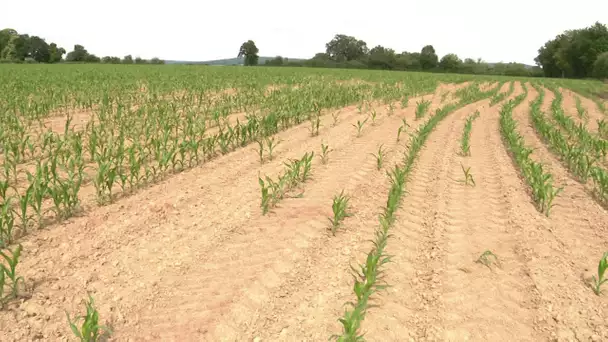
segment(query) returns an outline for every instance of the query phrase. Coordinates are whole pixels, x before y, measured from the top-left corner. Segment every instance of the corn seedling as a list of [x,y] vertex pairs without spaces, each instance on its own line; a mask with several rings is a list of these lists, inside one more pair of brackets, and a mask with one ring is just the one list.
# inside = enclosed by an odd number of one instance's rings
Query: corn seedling
[[0,248],[3,248],[9,245],[12,241],[15,222],[14,212],[12,208],[12,203],[11,198],[6,198],[5,201],[1,203],[0,208]]
[[470,154],[470,138],[472,127],[473,122],[478,116],[479,118],[479,111],[476,111],[473,115],[469,116],[466,120],[463,133],[461,140],[461,154],[464,156],[469,156]]
[[[93,297],[89,293],[89,299],[85,302],[86,314],[83,316],[76,317],[73,322],[69,315],[66,311],[67,320],[74,335],[82,342],[92,342],[97,341],[104,336],[107,337],[111,334],[111,330],[106,326],[99,324],[99,314],[95,306]],[[79,328],[77,324],[79,320],[82,320],[82,324]]]
[[362,121],[358,120],[356,126],[355,124],[351,124],[357,129],[357,137],[360,137],[361,135],[362,129],[365,123],[367,122],[368,118],[365,119],[365,120],[361,122]]
[[268,137],[267,139],[266,137],[266,143],[267,147],[268,157],[269,160],[273,160],[273,152],[276,147],[280,142],[280,140],[273,138]]
[[264,163],[264,141],[261,139],[260,139],[256,141],[258,143],[258,147],[256,150],[257,153],[260,161],[260,165]]
[[423,100],[419,102],[417,102],[417,105],[415,113],[416,120],[423,118],[430,108],[431,102],[427,100]]
[[409,100],[408,96],[404,96],[401,100],[401,108],[404,109],[408,107]]
[[320,156],[322,164],[326,164],[328,160],[328,155],[331,150],[329,149],[328,145],[322,143],[321,146],[321,152]]
[[378,149],[377,153],[376,154],[372,153],[369,153],[376,158],[376,164],[377,170],[381,170],[382,166],[383,166],[384,156],[385,152],[386,152],[383,148],[383,144],[381,144]]
[[601,138],[604,139],[608,140],[608,123],[603,119],[601,120],[597,120],[598,129],[598,133]]
[[595,293],[595,294],[599,296],[603,291],[602,291],[601,287],[604,283],[608,282],[608,278],[605,278],[605,274],[607,269],[608,269],[608,252],[605,252],[601,259],[600,259],[598,267],[598,273],[597,277],[593,276],[593,289]]
[[261,195],[262,199],[261,202],[262,214],[264,215],[268,212],[270,204],[270,199],[269,186],[267,186],[262,178],[258,177],[260,188],[261,186]]
[[[5,263],[8,264],[0,263],[0,307],[2,307],[6,301],[18,297],[19,293],[19,284],[26,285],[23,277],[17,275],[16,268],[19,262],[19,258],[23,247],[19,244],[14,251],[7,250],[6,253],[0,250],[0,255]],[[4,289],[8,286],[9,288],[9,292],[5,297],[4,293]]]
[[404,117],[402,120],[402,125],[398,128],[397,137],[397,142],[401,141],[400,140],[401,134],[407,130],[407,127],[409,127],[409,125]]
[[318,116],[311,116],[310,121],[311,126],[309,129],[311,136],[316,136],[319,134],[320,122],[320,116],[316,115]]
[[345,195],[343,190],[339,195],[334,196],[332,205],[333,217],[328,219],[331,223],[331,227],[330,229],[333,235],[335,236],[337,230],[340,226],[343,219],[351,215],[347,212],[348,207],[349,197]]
[[490,269],[491,269],[492,262],[493,263],[499,266],[499,262],[498,258],[494,253],[489,250],[486,250],[485,252],[480,255],[476,262],[481,264],[484,265]]
[[332,117],[333,121],[332,125],[335,127],[337,124],[339,119],[340,111],[335,111],[337,112],[332,113]]
[[464,182],[465,186],[467,186],[470,184],[471,186],[475,186],[475,182],[473,176],[470,171],[471,167],[465,168],[461,163],[461,168],[463,172],[464,176],[464,180],[461,182]]
[[586,109],[582,106],[581,99],[577,96],[576,95],[575,99],[578,117],[582,120],[588,121],[588,114]]
[[297,187],[300,183],[306,182],[310,177],[310,173],[312,165],[312,160],[314,156],[314,151],[306,154],[300,159],[294,159],[284,163],[285,167],[284,173],[278,176],[278,181],[274,181],[269,177],[265,175],[265,180],[258,176],[258,181],[261,191],[261,197],[262,197],[260,206],[264,215],[268,212],[270,208],[274,208],[279,201],[283,198],[287,191],[292,190]]
[[372,120],[372,126],[375,126],[376,124],[377,113],[375,109],[371,112],[370,116]]

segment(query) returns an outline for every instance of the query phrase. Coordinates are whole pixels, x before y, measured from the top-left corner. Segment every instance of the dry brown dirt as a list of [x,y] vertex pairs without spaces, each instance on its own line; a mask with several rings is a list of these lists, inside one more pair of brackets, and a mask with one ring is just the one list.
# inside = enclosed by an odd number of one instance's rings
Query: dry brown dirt
[[[91,209],[84,215],[24,237],[21,270],[28,283],[36,285],[30,299],[13,302],[0,315],[0,341],[44,340],[55,341],[72,339],[64,311],[81,313],[87,290],[95,297],[102,321],[114,326],[113,340],[214,341],[321,341],[338,332],[345,302],[353,300],[350,266],[362,261],[367,252],[390,186],[383,170],[377,171],[373,154],[382,143],[387,151],[384,168],[402,161],[407,135],[398,143],[395,135],[403,117],[408,121],[412,133],[424,120],[415,121],[415,97],[406,108],[399,108],[389,117],[385,106],[376,105],[379,115],[376,124],[367,123],[358,139],[353,124],[366,117],[353,106],[341,109],[338,123],[334,128],[331,115],[324,115],[319,136],[310,137],[306,123],[281,133],[274,160],[261,165],[253,146],[249,146],[182,173],[107,206]],[[384,270],[390,288],[378,294],[362,326],[367,339],[374,341],[442,340],[510,341],[515,340],[608,340],[608,296],[597,297],[586,284],[608,242],[606,225],[608,214],[592,200],[582,184],[575,182],[529,127],[528,107],[535,94],[530,86],[530,95],[513,113],[527,145],[536,148],[532,157],[545,162],[563,190],[549,219],[537,212],[505,149],[499,131],[499,108],[486,100],[471,104],[449,115],[430,136],[409,179],[403,202],[386,251],[394,257]],[[312,179],[305,184],[302,198],[286,198],[269,215],[261,216],[258,175],[277,176],[287,158],[297,158],[312,150],[319,155],[321,142],[332,148],[326,166],[315,156]],[[344,190],[351,198],[351,214],[334,237],[327,231],[332,197]],[[459,156],[459,144],[466,117],[479,109],[481,116],[473,123],[470,157]],[[442,85],[434,95],[424,96],[432,101],[430,113],[442,106],[442,93],[462,86]],[[498,255],[499,264],[488,267],[475,262],[486,249]],[[477,186],[463,186],[461,166],[470,167]],[[523,92],[518,83],[511,98]]]

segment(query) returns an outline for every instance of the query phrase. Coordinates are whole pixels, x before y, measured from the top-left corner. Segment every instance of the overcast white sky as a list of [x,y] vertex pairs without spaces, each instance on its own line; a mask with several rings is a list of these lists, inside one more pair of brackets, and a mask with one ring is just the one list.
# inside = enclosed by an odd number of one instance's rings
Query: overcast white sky
[[425,44],[432,44],[440,57],[447,53],[456,53],[462,58],[481,58],[488,62],[511,61],[533,64],[538,48],[563,30],[586,27],[598,21],[608,25],[608,0],[581,0],[566,2],[555,0],[519,0],[505,1],[461,0],[412,1],[308,0],[303,1],[263,0],[252,1],[234,0],[198,1],[194,0],[175,0],[158,2],[138,0],[106,0],[102,1],[70,0],[0,0],[2,11],[0,28],[13,28],[19,32],[42,37],[71,51],[74,44],[81,44],[91,53],[101,56],[109,55],[122,57],[127,54],[144,58],[158,57],[164,59],[196,61],[235,57],[242,42],[250,39],[254,40],[262,56],[277,56],[307,58],[325,50],[325,44],[336,34],[341,33],[354,36],[367,42],[369,48],[379,44],[400,51],[419,51]]

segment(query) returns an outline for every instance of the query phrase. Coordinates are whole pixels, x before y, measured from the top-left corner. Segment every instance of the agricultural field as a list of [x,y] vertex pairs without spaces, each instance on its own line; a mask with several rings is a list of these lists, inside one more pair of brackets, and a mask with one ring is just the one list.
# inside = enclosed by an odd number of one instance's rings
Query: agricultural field
[[44,340],[57,341],[108,335],[110,340],[317,341],[332,339],[341,341],[474,340],[479,341],[608,340],[608,253],[608,103],[602,98],[608,87],[597,81],[527,79],[446,74],[325,69],[123,65],[0,65],[0,266],[0,341]]

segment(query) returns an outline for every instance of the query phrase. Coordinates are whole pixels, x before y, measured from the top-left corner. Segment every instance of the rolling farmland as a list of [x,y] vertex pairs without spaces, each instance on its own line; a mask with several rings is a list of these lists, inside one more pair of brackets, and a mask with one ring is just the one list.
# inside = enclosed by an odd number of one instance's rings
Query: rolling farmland
[[608,249],[608,113],[600,82],[532,79],[425,73],[279,68],[222,68],[191,66],[0,65],[0,150],[0,249],[3,253],[0,286],[0,341],[74,339],[67,318],[85,314],[83,300],[92,295],[100,322],[112,330],[111,340],[308,341],[328,340],[354,341],[362,336],[369,341],[466,340],[608,340],[608,282],[602,286],[602,261]]

